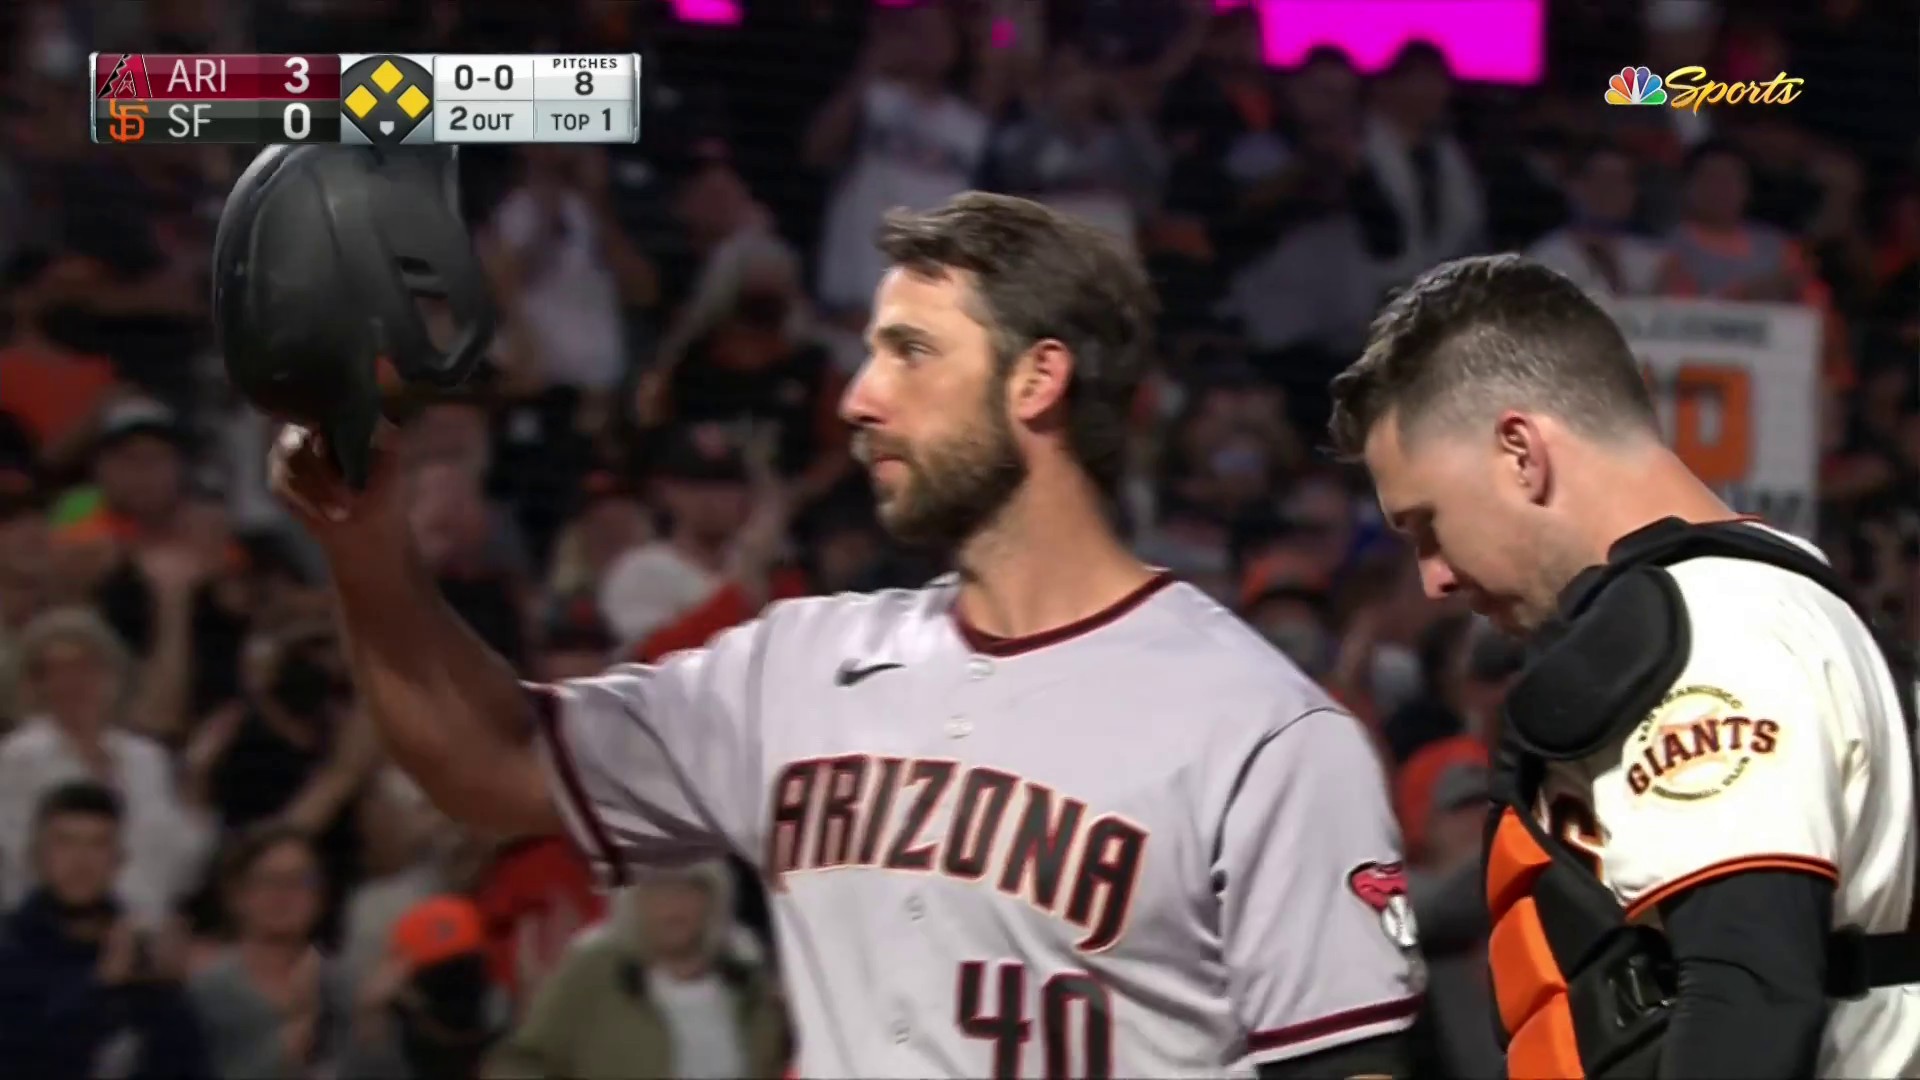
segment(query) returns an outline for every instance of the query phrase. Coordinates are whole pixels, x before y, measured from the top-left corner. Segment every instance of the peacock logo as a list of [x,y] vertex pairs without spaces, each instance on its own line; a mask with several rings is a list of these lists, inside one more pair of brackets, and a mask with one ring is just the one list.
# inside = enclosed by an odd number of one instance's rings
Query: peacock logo
[[1606,103],[1614,105],[1662,105],[1667,103],[1667,93],[1663,86],[1663,80],[1644,66],[1634,67],[1623,67],[1620,72],[1611,77],[1605,96]]

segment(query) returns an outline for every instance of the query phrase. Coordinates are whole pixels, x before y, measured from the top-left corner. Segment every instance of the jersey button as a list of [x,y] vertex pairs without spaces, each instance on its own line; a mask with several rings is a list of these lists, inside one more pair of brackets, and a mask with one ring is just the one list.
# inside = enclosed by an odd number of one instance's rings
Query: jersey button
[[967,666],[967,676],[973,680],[982,680],[990,676],[994,667],[991,661],[983,657],[976,656],[970,660]]
[[971,721],[962,716],[956,716],[949,719],[945,725],[946,734],[951,738],[957,739],[966,737],[974,729]]
[[917,895],[911,895],[907,900],[905,906],[910,919],[917,921],[921,920],[926,915],[926,907],[924,901]]

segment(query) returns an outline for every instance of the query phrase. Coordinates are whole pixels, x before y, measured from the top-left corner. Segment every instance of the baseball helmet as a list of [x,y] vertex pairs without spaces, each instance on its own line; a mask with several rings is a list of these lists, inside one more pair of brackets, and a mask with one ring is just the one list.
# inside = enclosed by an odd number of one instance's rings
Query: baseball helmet
[[[364,485],[370,470],[372,437],[384,411],[409,395],[456,387],[472,373],[493,333],[494,316],[487,282],[458,209],[456,151],[451,147],[382,148],[329,145],[274,145],[260,153],[235,183],[221,214],[213,251],[213,313],[229,379],[256,408],[321,433],[343,477],[356,488]],[[435,305],[452,325],[451,341],[441,347],[422,305]]]

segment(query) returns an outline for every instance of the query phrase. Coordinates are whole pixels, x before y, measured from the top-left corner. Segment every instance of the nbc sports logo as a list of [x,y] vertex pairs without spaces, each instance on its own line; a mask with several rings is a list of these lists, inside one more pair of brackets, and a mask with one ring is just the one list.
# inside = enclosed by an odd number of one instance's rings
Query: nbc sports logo
[[1662,78],[1644,66],[1637,67],[1626,67],[1610,78],[1605,97],[1606,103],[1614,105],[1664,105],[1667,101],[1667,92],[1662,87]]

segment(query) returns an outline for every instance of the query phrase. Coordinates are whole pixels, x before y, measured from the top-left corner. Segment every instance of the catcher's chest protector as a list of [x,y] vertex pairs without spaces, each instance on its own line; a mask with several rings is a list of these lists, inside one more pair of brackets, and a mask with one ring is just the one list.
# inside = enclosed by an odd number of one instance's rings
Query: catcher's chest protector
[[[1534,810],[1549,761],[1579,761],[1611,746],[1655,707],[1681,673],[1690,651],[1689,624],[1680,594],[1664,567],[1703,555],[1756,560],[1801,574],[1851,603],[1846,586],[1828,566],[1797,547],[1751,526],[1725,523],[1690,525],[1669,519],[1622,539],[1607,562],[1576,580],[1562,600],[1562,619],[1507,699],[1503,743],[1496,758],[1484,884],[1492,921],[1489,956],[1500,1036],[1512,1078],[1654,1077],[1676,990],[1674,965],[1664,935],[1653,927],[1633,924],[1586,857],[1538,823]],[[1829,994],[1850,997],[1873,987],[1920,982],[1920,938],[1911,926],[1905,934],[1835,934],[1829,943]],[[1903,687],[1912,684],[1910,658],[1890,638],[1879,636],[1880,648]],[[1914,729],[1913,701],[1905,701],[1907,728]]]

